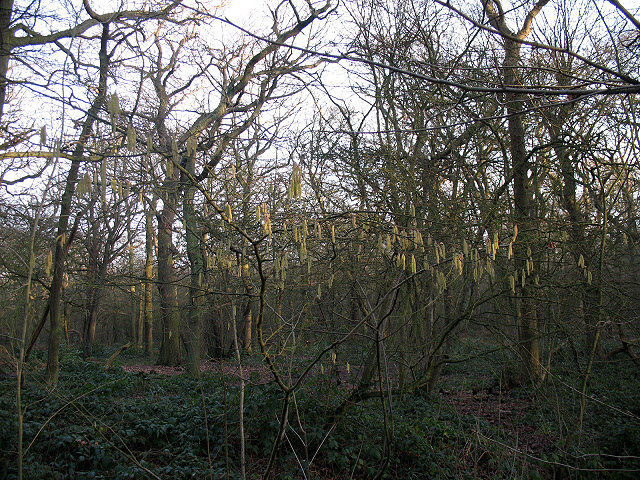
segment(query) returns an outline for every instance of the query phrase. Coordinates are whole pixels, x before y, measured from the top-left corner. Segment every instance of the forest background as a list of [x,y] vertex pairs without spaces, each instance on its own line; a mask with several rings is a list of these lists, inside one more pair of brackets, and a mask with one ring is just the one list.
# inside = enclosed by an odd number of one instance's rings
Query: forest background
[[[3,454],[8,478],[100,478],[173,478],[250,476],[376,478],[417,475],[502,478],[633,477],[640,467],[639,313],[638,120],[635,108],[640,90],[640,20],[632,2],[586,1],[295,0],[229,3],[165,0],[28,2],[0,0],[0,275]],[[498,403],[498,418],[483,426],[449,411],[451,394]],[[516,420],[544,437],[543,447],[519,443],[520,430],[511,428],[518,404],[527,412]],[[155,376],[162,366],[183,368],[178,381]],[[137,375],[112,366],[147,364]],[[191,405],[182,418],[169,412]]]

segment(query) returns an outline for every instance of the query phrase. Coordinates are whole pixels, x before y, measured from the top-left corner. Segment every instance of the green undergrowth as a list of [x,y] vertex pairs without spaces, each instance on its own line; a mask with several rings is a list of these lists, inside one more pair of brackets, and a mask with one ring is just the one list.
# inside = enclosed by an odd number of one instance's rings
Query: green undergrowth
[[[549,438],[554,447],[552,451],[529,453],[529,466],[536,466],[537,473],[531,468],[528,473],[523,470],[523,464],[509,460],[509,449],[517,450],[516,443],[501,448],[493,448],[490,457],[497,459],[503,471],[512,470],[512,478],[524,478],[528,475],[542,474],[544,478],[590,479],[595,478],[618,479],[637,479],[640,475],[640,368],[624,352],[607,360],[605,353],[616,348],[616,344],[602,346],[589,372],[585,387],[584,382],[589,363],[588,355],[581,356],[569,347],[555,350],[544,382],[538,386],[525,385],[515,388],[509,384],[509,377],[517,368],[517,361],[508,350],[500,350],[490,343],[476,339],[464,339],[457,347],[455,359],[469,358],[468,361],[448,365],[444,368],[440,389],[448,393],[462,392],[485,392],[502,397],[506,403],[516,397],[527,398],[531,405],[530,410],[518,420],[519,424],[535,428],[536,432]],[[509,438],[496,435],[491,441],[500,442]],[[581,398],[584,410],[581,416]]]
[[[634,371],[602,365],[589,386],[591,394],[603,400],[604,404],[589,403],[582,438],[558,434],[558,417],[569,424],[577,415],[569,400],[554,408],[550,393],[523,420],[557,437],[564,454],[548,453],[540,462],[516,456],[507,446],[514,440],[509,433],[477,416],[459,414],[440,394],[418,394],[369,399],[351,406],[335,424],[329,424],[332,411],[348,397],[348,391],[336,385],[334,376],[317,371],[293,396],[289,412],[289,424],[276,454],[273,479],[373,478],[384,468],[384,478],[554,478],[585,478],[596,469],[635,468],[634,460],[620,461],[615,455],[639,456],[640,432],[637,421],[631,421],[639,412],[640,390],[626,388],[635,381]],[[53,390],[40,381],[40,372],[31,369],[24,386],[24,479],[55,479],[240,478],[239,390],[237,378],[207,371],[199,381],[183,375],[171,376],[126,373],[118,366],[106,371],[100,362],[81,360],[78,353],[70,350],[63,353],[60,382]],[[246,387],[245,422],[248,478],[260,478],[272,451],[282,414],[283,392],[275,385],[249,382]],[[17,426],[15,411],[15,378],[0,378],[0,480],[16,478]],[[446,381],[456,388],[480,388],[501,373],[489,364],[475,359],[474,369],[476,380],[462,378],[470,375],[458,366],[448,369]],[[634,478],[622,472],[597,475],[603,478]],[[586,470],[585,476],[557,465],[570,464]],[[611,405],[619,405],[620,412],[612,414]],[[382,411],[388,411],[386,424]]]
[[[62,359],[60,381],[54,389],[48,388],[40,381],[39,372],[32,372],[27,376],[23,392],[24,418],[24,479],[56,479],[239,478],[240,439],[239,432],[239,390],[237,381],[214,373],[205,373],[199,381],[183,376],[165,376],[127,373],[118,367],[105,371],[101,363],[81,360],[77,353],[65,352]],[[392,404],[393,422],[387,425],[392,439],[387,450],[380,399],[371,399],[354,406],[333,426],[327,424],[328,415],[346,396],[345,391],[336,387],[330,376],[318,373],[295,394],[290,410],[288,427],[277,454],[274,470],[276,478],[370,478],[388,462],[385,478],[464,477],[464,466],[455,453],[464,442],[458,418],[435,397],[425,396],[394,398]],[[275,384],[258,385],[249,383],[246,388],[245,417],[249,478],[259,478],[271,453],[281,417],[283,394]],[[0,378],[0,479],[16,479],[17,425],[15,410],[15,378]]]
[[[586,387],[586,397],[582,428],[569,428],[565,436],[568,453],[563,460],[579,469],[604,471],[603,478],[623,478],[634,479],[640,477],[640,369],[626,358],[619,357],[607,362],[596,362]],[[579,412],[578,403],[575,399],[570,409],[565,401],[566,417],[578,419]],[[579,391],[583,385],[567,374],[563,379],[566,384],[573,383]],[[591,478],[586,474],[574,473],[571,478]],[[578,395],[573,390],[573,398]]]

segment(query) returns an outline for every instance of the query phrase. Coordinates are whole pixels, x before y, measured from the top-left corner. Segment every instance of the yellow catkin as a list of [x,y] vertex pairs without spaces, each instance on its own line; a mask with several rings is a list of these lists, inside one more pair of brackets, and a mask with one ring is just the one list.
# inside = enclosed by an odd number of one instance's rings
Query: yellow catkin
[[129,151],[134,152],[135,150],[137,140],[136,136],[136,132],[132,124],[130,123],[129,122],[127,129],[127,147]]
[[487,260],[486,267],[486,271],[488,272],[492,279],[495,278],[495,270],[492,262],[488,259]]
[[174,173],[174,165],[173,160],[172,158],[168,158],[167,163],[167,176],[169,177],[173,177]]
[[45,272],[48,277],[51,274],[51,270],[53,257],[52,250],[49,250],[46,260],[45,268]]
[[264,229],[266,234],[270,236],[272,235],[272,230],[270,218],[270,214],[268,212],[265,214],[264,225]]
[[110,96],[108,103],[108,108],[109,112],[113,115],[119,115],[120,112],[119,99],[118,95],[115,93]]

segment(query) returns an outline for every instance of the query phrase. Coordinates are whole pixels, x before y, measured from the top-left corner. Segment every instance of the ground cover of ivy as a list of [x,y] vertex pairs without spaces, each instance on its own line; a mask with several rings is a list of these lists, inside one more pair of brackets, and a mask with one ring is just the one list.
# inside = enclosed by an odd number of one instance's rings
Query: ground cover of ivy
[[[158,477],[175,479],[239,478],[239,383],[214,372],[206,372],[198,382],[183,375],[173,376],[130,374],[116,367],[106,371],[101,363],[81,360],[77,352],[67,351],[63,357],[60,381],[54,390],[39,381],[39,371],[33,370],[27,375],[23,393],[24,417],[24,479],[141,479]],[[291,421],[276,462],[275,478],[369,478],[384,464],[384,431],[379,399],[373,399],[354,406],[334,428],[326,426],[327,414],[342,399],[330,377],[318,374],[296,394]],[[457,445],[464,441],[460,436],[460,419],[436,397],[414,396],[394,402],[393,441],[386,478],[413,478],[464,476],[464,467],[456,456]],[[271,451],[279,423],[282,394],[275,384],[255,385],[248,383],[246,393],[245,416],[249,478],[259,478]],[[0,378],[0,479],[16,478],[17,425],[15,411],[15,377]]]
[[[173,479],[240,478],[239,379],[208,370],[199,381],[180,374],[172,376],[125,372],[117,365],[105,372],[102,362],[81,360],[77,350],[67,350],[63,356],[60,381],[54,390],[41,383],[37,360],[30,369],[24,385],[24,479]],[[327,424],[330,412],[349,394],[344,388],[337,388],[334,377],[318,372],[296,392],[282,446],[278,450],[273,479],[356,479],[373,478],[387,464],[383,478],[551,478],[560,471],[556,464],[568,462],[556,452],[545,454],[538,463],[500,446],[514,440],[513,434],[483,418],[480,412],[462,412],[452,406],[451,395],[458,395],[454,385],[446,392],[394,396],[386,427],[394,438],[385,457],[385,426],[379,397],[353,405],[334,427]],[[248,478],[260,478],[269,457],[280,421],[283,396],[277,385],[247,382],[244,414],[247,444]],[[638,424],[595,407],[591,409],[585,425],[593,434],[593,452],[605,447],[606,453],[638,455]],[[17,422],[15,412],[15,377],[0,378],[0,480],[16,478]],[[638,403],[638,391],[616,387],[615,382],[629,382],[632,374],[620,372],[593,383],[593,394],[607,395],[611,402],[623,401],[628,405]],[[542,403],[522,420],[548,429],[552,437],[560,440],[551,419],[558,413]],[[604,456],[591,456],[599,461],[584,468],[617,467]],[[590,478],[571,471],[564,471],[563,478]],[[605,478],[633,478],[622,473]]]

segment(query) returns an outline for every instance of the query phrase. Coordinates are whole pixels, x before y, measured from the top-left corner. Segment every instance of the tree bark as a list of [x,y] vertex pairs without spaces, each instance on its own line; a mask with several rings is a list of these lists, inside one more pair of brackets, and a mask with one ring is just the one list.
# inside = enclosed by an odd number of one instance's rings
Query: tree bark
[[70,167],[65,184],[65,189],[61,201],[57,232],[52,280],[50,290],[50,334],[48,344],[48,353],[45,380],[48,384],[57,384],[59,376],[59,350],[62,337],[62,326],[60,320],[60,307],[66,256],[70,239],[67,238],[73,198],[86,145],[91,137],[94,123],[106,99],[106,85],[110,60],[107,50],[107,45],[110,38],[109,29],[109,23],[105,23],[102,28],[101,45],[99,55],[100,63],[97,95],[88,111],[82,127],[81,134],[74,149]]
[[148,357],[152,357],[154,353],[153,348],[153,262],[154,238],[153,215],[148,212],[145,215],[145,272],[144,295],[144,334],[145,352]]
[[10,40],[12,36],[10,29],[14,0],[0,0],[0,121],[2,120],[8,85],[8,77],[7,79],[9,61],[11,49]]
[[167,188],[167,194],[162,211],[158,216],[158,232],[157,236],[158,248],[157,258],[158,262],[158,288],[159,292],[162,324],[162,340],[159,357],[157,363],[161,365],[174,366],[181,364],[180,325],[180,315],[177,296],[177,281],[174,266],[173,252],[174,248],[172,239],[173,225],[175,220],[176,188]]
[[[183,219],[186,234],[187,254],[190,264],[190,275],[188,317],[187,368],[187,372],[191,377],[200,378],[202,324],[201,320],[202,310],[201,306],[204,293],[202,287],[204,272],[204,264],[197,221],[194,208],[194,200],[196,188],[188,178],[184,178]],[[186,163],[186,170],[192,179],[195,172],[195,151],[192,155],[188,155]]]
[[[520,380],[529,380],[536,383],[541,376],[540,353],[537,316],[535,301],[535,290],[526,276],[529,271],[527,264],[530,260],[529,253],[533,243],[536,227],[532,209],[533,203],[530,180],[527,173],[533,170],[526,151],[526,134],[523,121],[524,95],[513,92],[505,93],[510,153],[513,173],[513,206],[514,223],[519,227],[520,235],[514,246],[514,257],[516,284],[516,308],[518,348],[522,366]],[[503,46],[505,55],[502,66],[503,83],[507,87],[517,87],[521,85],[520,74],[521,59],[520,55],[521,43],[531,32],[533,19],[550,0],[539,0],[529,12],[520,30],[516,33],[512,32],[507,25],[500,0],[484,0],[484,7],[493,27],[503,35]]]

